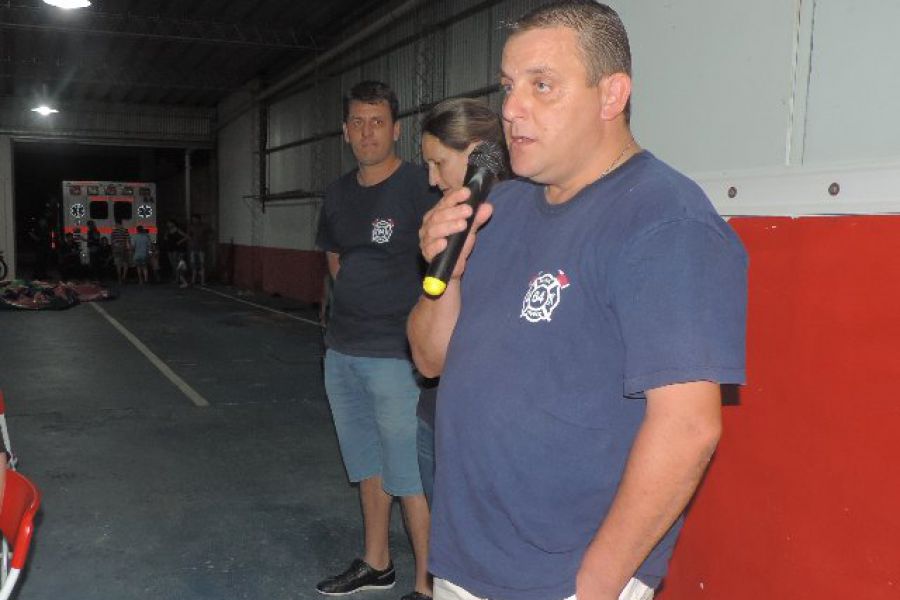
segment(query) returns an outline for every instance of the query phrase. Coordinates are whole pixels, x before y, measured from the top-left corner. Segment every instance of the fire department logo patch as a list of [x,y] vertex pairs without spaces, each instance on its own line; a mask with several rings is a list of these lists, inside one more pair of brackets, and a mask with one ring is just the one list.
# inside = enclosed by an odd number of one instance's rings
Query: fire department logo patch
[[372,241],[375,243],[382,244],[387,243],[390,241],[394,228],[394,221],[391,219],[375,219],[372,224]]
[[525,295],[520,316],[524,318],[531,323],[537,323],[541,321],[551,321],[552,314],[560,302],[562,291],[570,285],[568,276],[560,269],[557,275],[541,272],[533,278]]

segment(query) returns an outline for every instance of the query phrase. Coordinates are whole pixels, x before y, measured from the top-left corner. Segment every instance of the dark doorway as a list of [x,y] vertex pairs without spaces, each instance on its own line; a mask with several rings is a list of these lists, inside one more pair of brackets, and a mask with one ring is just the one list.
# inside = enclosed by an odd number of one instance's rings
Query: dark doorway
[[[72,143],[19,141],[14,144],[14,165],[16,232],[16,271],[19,278],[43,276],[55,277],[55,252],[62,222],[61,207],[61,183],[67,180],[129,181],[156,182],[158,191],[158,219],[160,223],[170,218],[185,224],[184,193],[185,150],[177,148],[153,148]],[[211,152],[207,150],[193,150],[191,154],[192,172],[192,194],[196,208],[204,207],[211,211],[213,204],[210,165]]]

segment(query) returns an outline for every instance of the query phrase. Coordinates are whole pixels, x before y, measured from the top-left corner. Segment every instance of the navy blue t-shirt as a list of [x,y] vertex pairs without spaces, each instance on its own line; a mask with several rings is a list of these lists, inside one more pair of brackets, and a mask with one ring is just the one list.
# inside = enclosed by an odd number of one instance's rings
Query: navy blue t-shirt
[[[437,465],[430,557],[431,571],[479,596],[502,600],[553,600],[573,595],[580,561],[612,503],[646,404],[644,391],[672,383],[701,380],[740,384],[744,379],[747,257],[738,237],[720,217],[698,186],[645,151],[560,205],[547,204],[542,187],[526,181],[504,182],[492,192],[493,217],[481,232],[462,281],[462,309],[450,343],[437,401]],[[680,522],[657,545],[635,575],[653,587],[664,576]]]
[[441,196],[429,186],[427,170],[404,162],[389,178],[373,186],[362,187],[357,180],[357,169],[346,174],[328,186],[320,218],[317,242],[319,249],[340,254],[340,267],[333,289],[333,302],[325,340],[328,347],[347,355],[386,358],[409,358],[405,319],[420,295],[424,264],[420,254],[418,232],[424,215]]

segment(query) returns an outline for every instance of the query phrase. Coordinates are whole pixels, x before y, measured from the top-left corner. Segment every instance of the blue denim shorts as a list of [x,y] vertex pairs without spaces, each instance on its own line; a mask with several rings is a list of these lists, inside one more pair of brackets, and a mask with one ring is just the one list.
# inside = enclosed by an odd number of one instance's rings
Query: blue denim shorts
[[325,386],[332,412],[344,463],[350,482],[357,482],[376,476],[381,476],[384,491],[393,496],[408,496],[423,494],[418,464],[416,443],[417,425],[416,407],[420,391],[414,379],[412,364],[405,359],[360,357],[347,355],[328,349],[325,358]]

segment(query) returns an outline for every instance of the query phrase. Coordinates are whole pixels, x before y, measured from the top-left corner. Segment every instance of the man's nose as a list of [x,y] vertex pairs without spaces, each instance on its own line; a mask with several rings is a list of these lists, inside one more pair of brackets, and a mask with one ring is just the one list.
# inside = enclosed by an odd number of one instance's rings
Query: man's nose
[[511,122],[523,116],[525,107],[519,91],[518,93],[515,89],[511,89],[506,94],[503,101],[502,110],[502,116],[504,120]]

